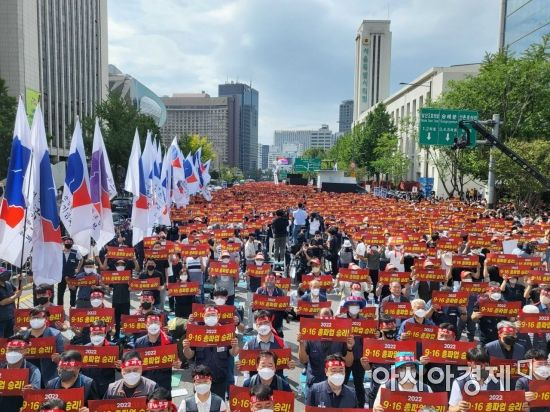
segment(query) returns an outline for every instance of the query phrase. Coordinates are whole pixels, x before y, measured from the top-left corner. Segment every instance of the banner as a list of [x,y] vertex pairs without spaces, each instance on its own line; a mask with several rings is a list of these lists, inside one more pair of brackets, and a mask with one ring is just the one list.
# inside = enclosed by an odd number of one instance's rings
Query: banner
[[436,282],[445,282],[447,279],[447,275],[445,269],[414,269],[414,275],[417,281]]
[[[396,390],[393,390],[381,387],[380,404],[384,408],[384,412],[391,412],[416,411],[420,409],[424,406],[429,406],[434,408],[439,412],[445,412],[448,405],[448,394],[444,392],[428,393],[430,392],[404,392]],[[474,411],[479,411],[479,409],[471,409]]]
[[241,244],[237,242],[229,242],[225,240],[221,241],[221,248],[223,251],[227,251],[229,253],[237,253],[239,252],[241,248]]
[[171,369],[174,361],[178,360],[177,353],[177,344],[167,344],[169,345],[157,346],[153,346],[142,348],[129,349],[124,351],[124,353],[132,351],[137,351],[141,357],[143,370],[163,369],[167,368]]
[[304,288],[304,289],[309,290],[309,283],[314,280],[318,280],[320,284],[320,288],[323,289],[329,290],[333,288],[333,279],[331,275],[323,275],[315,277],[316,276],[310,275],[303,275],[302,278],[302,284]]
[[471,293],[464,291],[455,292],[435,291],[435,289],[432,293],[432,300],[431,302],[432,306],[437,305],[441,307],[467,306],[468,300]]
[[378,327],[378,321],[373,319],[351,319],[352,323],[351,334],[355,337],[367,338],[372,337],[376,337],[377,332],[379,328]]
[[[125,335],[137,333],[146,331],[145,316],[139,315],[129,315],[121,314],[121,330]],[[160,315],[161,320],[161,324],[165,324],[164,315]]]
[[489,301],[487,300],[480,303],[480,313],[485,316],[502,317],[517,317],[520,311],[522,306],[522,302],[518,301],[506,302],[501,302]]
[[526,265],[499,265],[499,274],[502,278],[507,279],[511,277],[517,277],[528,276],[531,270],[531,267]]
[[412,273],[406,272],[400,272],[384,271],[380,271],[379,274],[379,283],[385,285],[389,285],[393,281],[397,281],[402,284],[405,284],[411,281],[410,277]]
[[85,368],[115,368],[115,363],[119,358],[119,346],[92,346],[70,345],[66,345],[64,349],[67,350],[75,350],[82,354],[82,362]]
[[169,251],[166,247],[161,247],[163,248],[155,249],[150,249],[148,248],[144,249],[144,253],[145,259],[163,260],[167,260],[168,259]]
[[[29,327],[30,317],[30,313],[31,309],[15,309],[15,328]],[[63,306],[51,306],[47,308],[50,315],[49,320],[50,324],[54,324],[57,322],[63,322],[65,317],[64,308]]]
[[393,317],[397,319],[404,319],[412,317],[413,313],[412,308],[410,302],[386,302],[382,305],[381,310],[382,312]]
[[217,346],[219,347],[231,345],[231,341],[234,337],[235,325],[233,324],[222,325],[211,327],[193,324],[187,324],[187,333],[186,337],[192,347],[200,347]]
[[152,277],[145,279],[131,279],[129,283],[130,289],[132,291],[156,290],[161,286],[160,277]]
[[[234,325],[234,316],[236,315],[235,311],[236,311],[235,307],[230,305],[221,305],[216,307],[217,311],[218,309],[219,321],[220,324],[230,324]],[[192,303],[192,314],[194,318],[194,322],[204,322],[204,317],[205,304]]]
[[[239,352],[239,360],[238,364],[240,372],[247,371],[256,371],[257,367],[256,361],[258,356],[261,351],[259,350],[250,350],[241,349]],[[277,356],[276,367],[277,370],[285,369],[289,369],[289,363],[292,359],[291,348],[285,348],[283,349],[270,349],[270,352],[272,352]]]
[[94,274],[90,274],[92,275],[88,275],[81,277],[76,278],[72,277],[65,277],[66,284],[71,288],[74,288],[84,286],[94,286],[98,285],[98,276]]
[[107,258],[110,259],[119,259],[130,260],[134,259],[135,255],[135,253],[134,248],[130,247],[119,247],[107,246]]
[[[250,396],[249,392],[251,388],[240,387],[231,385],[229,389],[229,407],[231,412],[250,412],[251,409]],[[273,410],[280,412],[294,412],[294,394],[291,392],[273,390],[273,399],[274,405]]]
[[96,309],[80,308],[71,308],[70,311],[69,322],[72,327],[80,327],[78,328],[88,327],[94,322],[98,320],[102,320],[111,328],[114,324],[114,308],[100,308]]
[[47,399],[61,399],[66,403],[66,412],[78,412],[80,408],[84,407],[84,387],[79,388],[61,389],[55,389],[31,390],[23,392],[23,404],[20,412],[34,412],[39,411],[42,403]]
[[542,313],[533,314],[519,313],[519,333],[550,333],[550,314],[546,314]]
[[350,335],[351,337],[351,330],[352,324],[351,319],[343,319],[339,318],[329,319],[305,318],[300,318],[300,332],[302,340],[325,340],[345,342]]
[[412,341],[391,341],[365,338],[363,341],[363,356],[368,358],[369,363],[386,364],[394,364],[396,355],[399,352],[416,352],[416,342]]
[[414,340],[418,341],[425,340],[436,340],[439,328],[438,326],[413,323],[405,323],[404,331],[401,335],[401,340]]
[[480,391],[474,395],[469,395],[465,392],[462,400],[469,402],[471,411],[504,411],[508,412],[517,411],[523,411],[523,403],[525,399],[525,392],[516,390],[508,392],[493,390],[488,390],[484,391]]
[[194,296],[200,294],[200,286],[199,282],[184,282],[180,283],[167,283],[167,292],[169,296]]
[[277,275],[275,286],[286,292],[290,291],[291,285],[291,278],[285,278],[278,276]]
[[479,257],[476,255],[453,255],[452,258],[452,266],[455,268],[477,268],[478,264],[480,263],[479,261]]
[[239,276],[239,268],[238,263],[234,261],[230,261],[229,263],[225,263],[218,261],[211,261],[209,265],[208,273],[210,277],[225,276],[232,276],[238,280]]
[[331,308],[331,303],[330,301],[314,303],[300,300],[298,300],[297,314],[303,316],[315,316],[319,312],[321,308]]
[[468,292],[470,294],[482,294],[486,292],[488,287],[489,287],[489,282],[461,282],[460,287],[460,291]]
[[89,410],[95,412],[142,412],[146,411],[147,407],[146,397],[137,397],[135,398],[107,399],[103,400],[88,400],[88,406]]
[[[362,318],[363,319],[376,319],[377,306],[365,306],[364,308],[360,310],[359,314]],[[338,309],[340,314],[345,314],[349,311],[347,306],[343,306]]]
[[29,378],[29,368],[23,368],[19,369],[0,369],[0,396],[21,396],[23,387],[28,384]]
[[290,308],[290,296],[271,296],[254,293],[252,303],[252,309],[255,310],[281,311],[285,311],[285,310]]
[[181,244],[180,248],[181,248],[181,258],[192,257],[196,257],[194,258],[203,257],[208,257],[210,253],[210,249],[208,243],[202,244]]
[[101,282],[106,285],[117,284],[129,284],[131,277],[131,270],[115,271],[117,270],[110,270],[106,271],[101,271]]
[[529,407],[533,408],[538,407],[550,407],[550,381],[546,380],[529,380],[529,391],[535,393],[535,400],[529,402]]
[[331,407],[327,408],[323,407],[305,406],[305,412],[361,412],[372,412],[372,409],[366,408],[333,408]]
[[356,282],[367,282],[367,280],[370,280],[369,274],[369,270],[365,268],[366,269],[359,269],[339,268],[338,279],[339,281]]
[[52,354],[56,353],[56,348],[55,341],[56,343],[56,338],[52,336],[46,337],[36,338],[30,339],[27,347],[27,351],[25,356],[27,359],[34,358],[51,358]]
[[436,363],[456,365],[467,365],[466,356],[466,352],[470,349],[476,347],[476,342],[450,341],[444,341],[432,340],[428,341],[422,342],[422,352],[423,356],[429,356],[429,363]]
[[529,362],[518,362],[517,360],[507,359],[503,359],[492,357],[490,359],[489,365],[495,368],[494,373],[496,377],[505,377],[518,378],[524,376],[529,376],[530,370],[529,366]]
[[261,266],[256,266],[255,264],[251,265],[248,265],[246,269],[246,274],[251,277],[260,277],[260,278],[270,273],[271,269],[271,265],[269,264],[265,264],[265,263]]
[[528,273],[531,279],[531,281],[535,284],[545,284],[550,283],[550,272],[548,271],[537,270],[533,270]]

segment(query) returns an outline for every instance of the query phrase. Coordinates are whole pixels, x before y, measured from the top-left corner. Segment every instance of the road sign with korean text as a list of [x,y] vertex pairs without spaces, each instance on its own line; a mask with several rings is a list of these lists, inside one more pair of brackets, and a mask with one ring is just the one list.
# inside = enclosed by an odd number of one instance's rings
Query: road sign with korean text
[[[440,109],[436,108],[420,108],[419,136],[419,144],[424,145],[452,146],[455,138],[460,137],[462,133],[458,126],[459,120],[478,120],[478,112],[469,110]],[[476,131],[470,128],[470,147],[474,147],[476,140]]]

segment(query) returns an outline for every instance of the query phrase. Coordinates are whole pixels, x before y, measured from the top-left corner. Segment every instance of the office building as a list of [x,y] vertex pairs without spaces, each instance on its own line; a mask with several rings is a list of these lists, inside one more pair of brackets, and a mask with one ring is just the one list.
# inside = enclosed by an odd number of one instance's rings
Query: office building
[[340,104],[339,109],[339,133],[346,133],[351,131],[351,127],[353,122],[353,108],[354,104],[353,100],[345,100]]
[[126,101],[137,109],[141,113],[151,116],[159,127],[163,126],[166,120],[166,108],[161,98],[140,82],[131,76],[123,73],[115,65],[109,65],[109,90],[114,93],[119,95]]
[[14,96],[21,95],[26,101],[27,111],[32,113],[39,101],[43,111],[47,134],[52,136],[50,153],[58,159],[67,155],[72,133],[69,129],[77,117],[91,116],[96,105],[106,97],[108,89],[107,46],[107,0],[89,0],[69,1],[47,0],[1,0],[0,5],[0,76],[6,80],[9,94]]
[[502,0],[501,7],[501,22],[499,43],[507,48],[517,56],[521,55],[532,44],[541,42],[543,36],[550,33],[550,2],[547,0]]
[[269,162],[268,155],[269,157],[270,146],[268,145],[263,144],[259,144],[258,147],[258,169],[265,170],[269,169]]
[[354,122],[358,119],[363,112],[389,96],[390,78],[391,46],[390,20],[364,20],[358,30],[355,40],[356,45],[355,56],[354,97]]
[[292,144],[299,148],[302,147],[302,152],[310,148],[317,148],[330,149],[334,143],[334,136],[328,125],[322,125],[320,129],[306,130],[276,130],[274,133],[274,147],[276,147],[278,151],[281,151],[284,145]]
[[166,121],[161,131],[165,144],[169,144],[175,136],[179,137],[185,134],[192,135],[196,134],[207,139],[212,145],[217,157],[214,161],[214,167],[218,169],[221,165],[234,166],[239,166],[238,139],[238,128],[235,127],[237,106],[236,100],[233,96],[221,97],[211,97],[204,92],[200,94],[173,94],[171,98],[166,96],[162,98],[167,112]]
[[334,142],[334,136],[328,125],[323,125],[320,129],[312,131],[310,141],[310,146],[308,147],[315,148],[319,148],[327,150],[333,146]]
[[235,103],[235,118],[238,122],[237,134],[238,148],[238,167],[246,174],[257,170],[258,121],[259,99],[258,91],[254,89],[249,85],[231,82],[231,83],[222,84],[218,86],[218,97],[231,97]]

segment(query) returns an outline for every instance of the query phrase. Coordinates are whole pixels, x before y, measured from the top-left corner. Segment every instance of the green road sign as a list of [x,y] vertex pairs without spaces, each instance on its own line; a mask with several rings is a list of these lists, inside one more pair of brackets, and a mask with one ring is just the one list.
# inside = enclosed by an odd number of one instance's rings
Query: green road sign
[[293,167],[295,172],[306,172],[319,171],[321,168],[321,159],[317,158],[303,158],[297,157],[294,161]]
[[[462,132],[457,125],[460,120],[478,120],[478,112],[469,110],[440,109],[434,108],[421,108],[420,112],[419,133],[419,143],[422,145],[428,145],[449,146],[453,145],[455,138],[461,136]],[[470,128],[470,147],[475,147],[476,141],[476,131]]]
[[287,170],[283,169],[284,170],[279,170],[278,172],[278,176],[280,180],[285,180],[287,177]]

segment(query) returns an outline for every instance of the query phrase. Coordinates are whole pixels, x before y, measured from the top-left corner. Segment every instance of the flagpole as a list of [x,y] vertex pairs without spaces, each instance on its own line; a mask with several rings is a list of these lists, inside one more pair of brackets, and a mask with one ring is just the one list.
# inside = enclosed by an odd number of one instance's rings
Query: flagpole
[[[18,291],[20,291],[22,286],[23,269],[23,265],[24,249],[26,236],[27,220],[27,216],[29,204],[25,209],[24,215],[23,238],[21,252],[19,281],[18,284]],[[34,155],[34,147],[31,151],[31,154],[29,158],[30,167],[28,176],[31,176],[28,180],[27,191],[25,200],[28,201],[29,197],[30,187],[30,181],[32,177],[33,157]],[[17,309],[19,308],[20,302],[20,295],[17,300]]]

